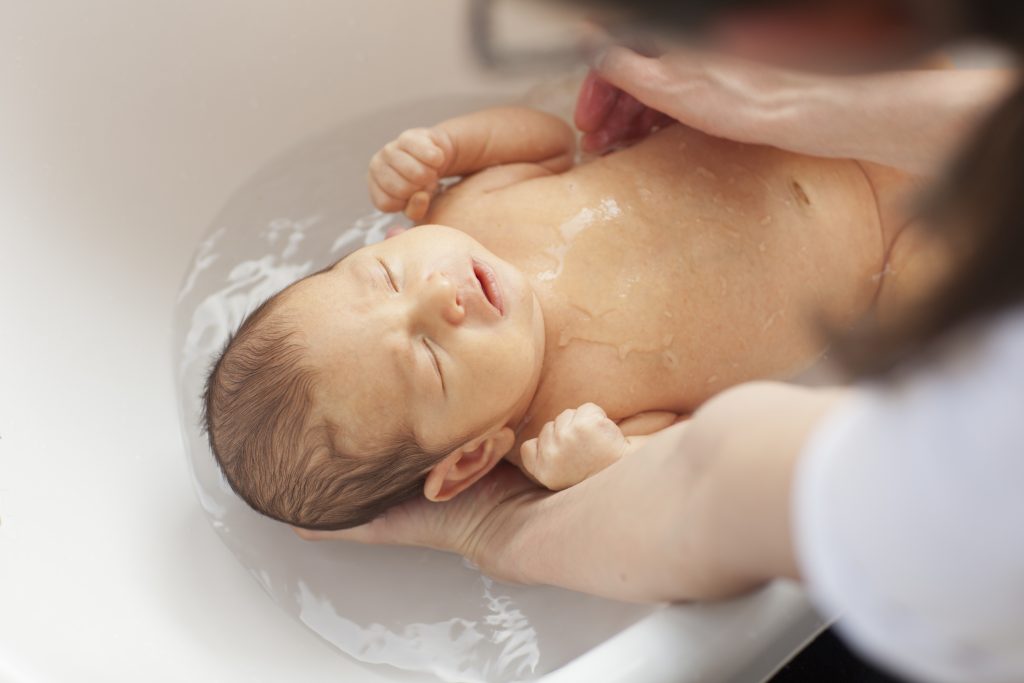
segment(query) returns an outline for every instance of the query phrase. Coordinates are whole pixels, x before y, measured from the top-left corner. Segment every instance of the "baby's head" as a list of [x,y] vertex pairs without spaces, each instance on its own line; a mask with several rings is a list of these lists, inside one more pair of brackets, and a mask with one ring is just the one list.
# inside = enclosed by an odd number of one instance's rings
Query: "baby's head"
[[245,320],[211,370],[205,395],[205,424],[214,453],[232,488],[256,511],[298,527],[336,530],[370,521],[388,507],[421,494],[433,500],[448,500],[478,480],[513,447],[516,423],[522,419],[538,384],[544,349],[543,318],[539,304],[523,274],[460,231],[440,226],[422,226],[353,253],[329,268],[297,282],[269,300]]

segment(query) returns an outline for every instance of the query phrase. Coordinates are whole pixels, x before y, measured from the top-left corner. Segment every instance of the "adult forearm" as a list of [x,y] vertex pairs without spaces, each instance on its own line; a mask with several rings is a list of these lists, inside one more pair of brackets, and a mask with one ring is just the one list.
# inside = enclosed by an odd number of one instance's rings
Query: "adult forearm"
[[572,488],[499,511],[491,521],[501,532],[482,536],[490,539],[477,558],[485,571],[514,581],[557,585],[617,599],[640,601],[711,599],[739,593],[775,577],[795,577],[797,573],[789,530],[790,490],[795,464],[809,432],[842,394],[766,384],[741,387],[714,399],[689,422],[655,436],[638,452]]
[[794,148],[810,145],[807,153],[843,158],[854,158],[890,166],[919,175],[933,175],[941,171],[972,131],[1009,91],[1017,78],[1016,72],[1008,70],[919,70],[820,81],[822,87],[809,90],[810,96],[779,120]]
[[653,437],[641,453],[633,454],[577,485],[557,493],[537,496],[527,503],[509,507],[491,520],[498,533],[481,535],[488,541],[477,559],[486,572],[516,582],[556,585],[606,597],[636,601],[676,600],[688,597],[680,591],[682,544],[679,538],[689,483],[694,479],[686,473],[687,461],[677,456],[683,424]]

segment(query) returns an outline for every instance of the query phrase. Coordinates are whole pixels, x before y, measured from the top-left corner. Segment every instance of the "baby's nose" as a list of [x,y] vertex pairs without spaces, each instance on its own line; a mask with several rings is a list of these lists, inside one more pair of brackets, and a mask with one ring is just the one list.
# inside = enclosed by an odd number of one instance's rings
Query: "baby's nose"
[[446,322],[452,325],[460,325],[465,318],[466,313],[461,301],[458,289],[451,279],[440,273],[433,273],[428,277],[423,297],[426,311],[431,315],[439,313]]

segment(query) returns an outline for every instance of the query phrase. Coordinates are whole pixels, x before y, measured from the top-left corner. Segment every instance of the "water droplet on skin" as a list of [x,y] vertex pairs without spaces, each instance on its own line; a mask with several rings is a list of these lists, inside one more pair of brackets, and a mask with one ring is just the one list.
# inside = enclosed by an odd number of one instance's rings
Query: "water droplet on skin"
[[606,198],[601,200],[601,206],[600,208],[603,215],[606,220],[621,216],[622,212],[614,198]]
[[768,225],[772,223],[773,221],[773,217],[769,215],[767,215],[763,217],[761,221],[761,225]]
[[715,383],[718,381],[719,377],[716,375],[712,375],[706,380],[706,384],[710,385]]
[[758,248],[759,252],[764,253],[767,251],[767,247],[766,243],[762,242],[758,245]]
[[667,347],[671,345],[674,339],[674,334],[665,334],[662,340],[662,345]]
[[766,320],[762,327],[762,332],[766,332],[784,312],[783,310],[778,310],[771,314]]
[[679,363],[677,355],[671,350],[667,350],[662,353],[662,361],[665,366],[671,368],[676,367]]
[[705,167],[700,166],[695,169],[694,174],[701,177],[712,181],[717,180],[717,176],[711,171]]
[[877,284],[885,277],[891,273],[891,268],[889,263],[886,263],[883,269],[879,272],[871,276],[871,282]]
[[560,226],[559,233],[562,241],[561,245],[549,247],[542,252],[555,261],[555,268],[539,273],[536,277],[543,282],[554,280],[560,276],[564,268],[565,259],[575,240],[582,232],[591,227],[597,218],[609,221],[622,215],[622,210],[614,198],[603,198],[597,210],[584,207],[574,216]]

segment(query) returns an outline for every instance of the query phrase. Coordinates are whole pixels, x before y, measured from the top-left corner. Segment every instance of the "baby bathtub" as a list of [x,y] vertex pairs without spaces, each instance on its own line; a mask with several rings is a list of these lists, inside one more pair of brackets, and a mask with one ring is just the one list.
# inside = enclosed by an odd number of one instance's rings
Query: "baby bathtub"
[[[330,681],[436,680],[430,656],[404,663],[415,671],[362,663],[324,644],[312,630],[341,642],[334,627],[346,619],[367,631],[377,611],[420,624],[439,623],[440,607],[422,608],[427,599],[450,599],[469,582],[519,610],[519,623],[533,629],[540,659],[521,676],[549,681],[763,681],[822,626],[797,587],[778,583],[754,595],[720,605],[649,608],[614,604],[550,589],[490,585],[454,557],[414,550],[304,544],[283,529],[239,509],[221,543],[201,510],[223,523],[208,492],[216,480],[193,432],[184,433],[195,470],[185,469],[174,406],[175,376],[186,329],[179,327],[169,362],[167,314],[179,297],[182,271],[204,254],[193,250],[234,214],[217,211],[248,176],[236,199],[313,148],[301,139],[331,140],[336,131],[365,130],[337,184],[339,200],[364,202],[359,165],[408,102],[417,104],[405,120],[411,125],[451,109],[450,93],[507,98],[523,92],[529,81],[485,77],[468,59],[465,3],[456,0],[292,3],[271,1],[134,3],[105,0],[87,4],[59,0],[51,3],[9,3],[0,29],[8,77],[0,80],[5,105],[0,127],[5,250],[0,251],[0,281],[6,330],[2,336],[5,385],[18,390],[0,392],[0,520],[0,680],[6,681]],[[325,566],[367,566],[384,579],[410,563],[453,585],[448,595],[375,597],[358,607],[328,600],[334,612],[294,609],[303,584],[322,607],[330,585]],[[263,229],[282,216],[271,207],[249,204],[251,224]],[[436,636],[437,652],[450,646],[450,633]],[[371,128],[379,111],[393,118]]]

